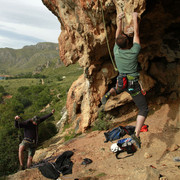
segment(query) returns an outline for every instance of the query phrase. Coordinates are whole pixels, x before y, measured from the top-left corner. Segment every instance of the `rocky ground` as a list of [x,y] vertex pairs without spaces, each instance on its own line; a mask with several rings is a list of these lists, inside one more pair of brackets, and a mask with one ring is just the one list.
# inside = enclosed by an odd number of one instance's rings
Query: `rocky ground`
[[[116,159],[115,154],[110,151],[111,144],[118,141],[104,143],[104,131],[95,131],[84,134],[63,144],[61,138],[62,134],[54,137],[54,144],[52,144],[48,147],[37,151],[34,160],[38,161],[46,157],[60,155],[65,151],[70,150],[74,152],[74,154],[71,159],[74,163],[73,168],[73,173],[59,178],[63,180],[68,179],[91,180],[95,179],[104,180],[117,180],[121,179],[126,180],[154,180],[158,179],[165,180],[165,179],[172,180],[176,180],[180,179],[180,162],[175,162],[173,158],[176,157],[180,157],[180,100],[170,101],[160,105],[154,104],[149,104],[150,112],[145,124],[149,125],[148,132],[141,132],[142,148],[137,150],[132,156],[127,157],[126,151],[118,156],[122,159]],[[19,180],[47,180],[36,167],[35,169],[28,169],[9,176],[8,179]],[[134,111],[117,119],[113,120],[120,125],[127,119],[136,115],[138,111]],[[90,158],[93,162],[87,165],[81,165],[84,158]],[[135,125],[135,121],[128,124],[129,125]],[[128,137],[127,135],[122,138]]]

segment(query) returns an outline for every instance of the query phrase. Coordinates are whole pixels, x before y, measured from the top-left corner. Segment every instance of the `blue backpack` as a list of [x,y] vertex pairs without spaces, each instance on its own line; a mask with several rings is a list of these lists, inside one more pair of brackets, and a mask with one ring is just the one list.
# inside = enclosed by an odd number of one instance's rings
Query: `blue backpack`
[[104,141],[105,143],[109,141],[113,141],[119,139],[127,134],[131,135],[132,134],[134,133],[135,127],[136,126],[130,126],[122,127],[124,126],[119,126],[112,129],[113,130],[104,133],[104,135],[106,139],[106,141]]

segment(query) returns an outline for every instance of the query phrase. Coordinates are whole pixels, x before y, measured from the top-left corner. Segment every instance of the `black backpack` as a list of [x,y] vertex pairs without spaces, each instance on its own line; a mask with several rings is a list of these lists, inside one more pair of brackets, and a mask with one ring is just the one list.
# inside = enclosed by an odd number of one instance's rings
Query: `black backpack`
[[54,163],[48,162],[41,163],[38,167],[38,165],[36,165],[44,177],[45,176],[47,178],[53,179],[57,179],[60,175],[61,174],[65,175],[67,174],[71,174],[72,172],[73,163],[70,158],[71,158],[71,157],[74,153],[71,151],[66,151],[61,155],[60,155]]

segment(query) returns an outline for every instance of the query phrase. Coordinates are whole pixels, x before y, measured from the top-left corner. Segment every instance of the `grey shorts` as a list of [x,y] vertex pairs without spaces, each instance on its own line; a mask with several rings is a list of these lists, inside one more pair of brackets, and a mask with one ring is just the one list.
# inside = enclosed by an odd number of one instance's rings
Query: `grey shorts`
[[29,156],[33,157],[35,153],[36,149],[36,145],[35,142],[32,142],[26,139],[23,139],[21,143],[20,142],[19,146],[24,146],[26,151],[28,151],[28,156]]

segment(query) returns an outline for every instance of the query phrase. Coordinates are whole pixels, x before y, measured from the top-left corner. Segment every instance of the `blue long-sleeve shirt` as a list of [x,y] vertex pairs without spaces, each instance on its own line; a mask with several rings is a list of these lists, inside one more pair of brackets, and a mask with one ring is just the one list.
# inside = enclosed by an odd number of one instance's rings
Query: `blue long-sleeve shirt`
[[19,121],[15,120],[15,127],[18,128],[24,128],[24,138],[29,138],[27,139],[35,140],[36,143],[37,141],[38,135],[37,128],[38,130],[38,125],[42,122],[54,114],[52,113],[49,114],[39,118],[38,121],[38,123],[39,124],[35,125],[32,123],[32,119],[28,119],[28,120],[21,122],[17,122]]

